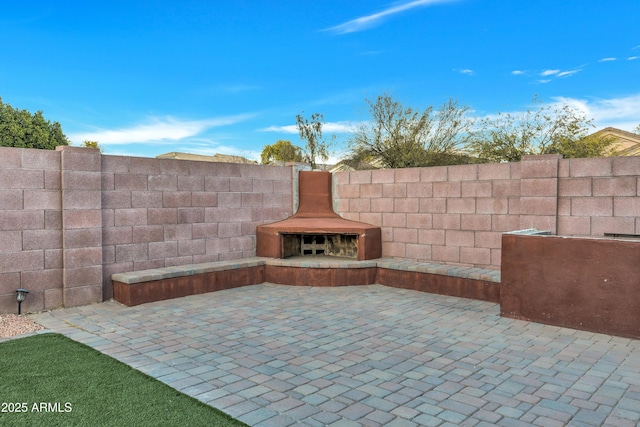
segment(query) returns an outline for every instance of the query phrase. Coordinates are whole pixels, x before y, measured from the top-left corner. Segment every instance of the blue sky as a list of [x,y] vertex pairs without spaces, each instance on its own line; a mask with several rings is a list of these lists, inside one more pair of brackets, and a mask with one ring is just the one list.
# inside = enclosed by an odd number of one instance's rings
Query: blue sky
[[282,138],[300,144],[294,124],[296,114],[324,113],[326,134],[337,133],[334,156],[339,158],[353,124],[367,119],[365,99],[389,91],[406,105],[421,109],[440,105],[451,97],[471,107],[476,117],[527,110],[536,93],[544,103],[568,103],[594,119],[597,128],[613,126],[632,131],[640,122],[640,0],[536,0],[532,1],[480,0],[346,0],[122,1],[25,1],[4,3],[0,15],[0,96],[5,103],[34,112],[41,109],[48,120],[57,121],[75,145],[86,139],[99,141],[106,153],[151,157],[170,151],[235,154],[257,159],[263,147]]

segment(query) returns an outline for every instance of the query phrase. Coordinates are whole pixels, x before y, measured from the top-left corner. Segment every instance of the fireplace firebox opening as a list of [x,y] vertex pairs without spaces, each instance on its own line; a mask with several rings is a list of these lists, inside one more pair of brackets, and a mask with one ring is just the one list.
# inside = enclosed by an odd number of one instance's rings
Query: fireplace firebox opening
[[357,250],[358,234],[313,234],[309,233],[297,234],[282,233],[283,251],[284,258],[296,256],[332,256],[353,258],[357,258]]

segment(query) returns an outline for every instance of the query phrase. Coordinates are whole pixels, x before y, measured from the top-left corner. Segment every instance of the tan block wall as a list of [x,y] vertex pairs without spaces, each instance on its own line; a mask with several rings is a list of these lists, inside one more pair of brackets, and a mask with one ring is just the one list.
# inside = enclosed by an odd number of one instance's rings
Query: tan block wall
[[601,236],[605,233],[632,234],[640,234],[640,157],[618,157],[587,159],[571,159],[561,160],[558,205],[558,235]]
[[195,263],[227,260],[255,256],[255,231],[257,225],[281,220],[292,214],[292,168],[218,163],[169,159],[153,159],[117,156],[102,156],[102,213],[103,235],[103,295],[105,299],[113,297],[110,275],[116,273]]
[[102,262],[103,258],[102,249],[101,183],[101,155],[99,150],[65,146],[56,148],[61,153],[62,247],[63,260],[62,304],[67,307],[85,305],[102,300]]
[[[241,258],[255,255],[255,226],[280,220],[293,214],[292,168],[101,155],[97,150],[61,146],[58,151],[0,148],[0,313],[16,313],[15,288],[24,287],[31,291],[23,307],[27,312],[89,303],[112,297],[111,274],[157,267]],[[345,218],[382,226],[383,256],[453,263],[500,269],[501,237],[504,232],[533,227],[562,235],[601,236],[605,233],[640,234],[640,157],[589,159],[562,159],[558,156],[528,156],[518,163],[472,165],[409,169],[341,172],[334,175],[334,207]]]
[[292,168],[101,155],[98,151],[76,147],[58,147],[57,151],[7,148],[0,149],[0,294],[0,313],[17,313],[16,289],[22,287],[31,291],[23,305],[24,312],[87,304],[111,298],[112,294],[111,273],[183,264],[243,258],[255,255],[255,228],[259,224],[277,221],[292,215]]
[[339,213],[345,217],[382,226],[383,256],[457,263],[488,267],[499,268],[501,233],[519,228],[519,214],[521,165],[516,163],[387,170],[343,172],[334,174],[336,203]]
[[527,156],[517,163],[471,165],[393,170],[341,172],[334,175],[337,212],[347,218],[382,226],[383,256],[452,263],[499,269],[501,260],[501,236],[503,232],[529,228],[549,230],[558,235],[583,236],[601,236],[606,233],[640,234],[640,157],[584,159],[562,159],[559,155]]
[[62,285],[63,278],[62,223],[61,166],[61,153],[49,150],[31,150],[1,147],[0,152],[0,313],[17,313],[16,288],[25,288],[31,291],[22,307],[24,311],[34,311],[59,307],[63,302]]

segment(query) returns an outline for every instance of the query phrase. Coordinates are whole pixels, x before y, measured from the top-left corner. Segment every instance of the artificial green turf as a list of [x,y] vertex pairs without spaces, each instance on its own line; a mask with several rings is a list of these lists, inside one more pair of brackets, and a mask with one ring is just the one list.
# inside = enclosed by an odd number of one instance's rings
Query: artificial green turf
[[[191,426],[247,426],[242,423],[213,408],[177,391],[166,385],[134,369],[85,345],[78,343],[59,334],[48,333],[7,341],[0,345],[0,426],[7,426]],[[26,412],[15,412],[16,408],[25,409],[26,402]]]

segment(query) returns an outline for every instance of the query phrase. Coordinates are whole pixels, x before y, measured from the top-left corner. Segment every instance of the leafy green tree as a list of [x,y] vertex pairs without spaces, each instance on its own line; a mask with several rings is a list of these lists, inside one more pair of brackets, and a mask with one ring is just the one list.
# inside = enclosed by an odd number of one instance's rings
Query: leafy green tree
[[[481,162],[506,162],[519,161],[523,155],[544,154],[561,154],[564,158],[581,157],[598,157],[606,154],[614,142],[611,138],[607,137],[588,135],[590,128],[594,127],[591,120],[582,113],[565,104],[561,106],[543,105],[534,110],[530,109],[522,113],[499,113],[494,117],[489,117],[481,120],[472,140],[468,147],[470,154],[476,156]],[[534,96],[533,104],[542,103]]]
[[386,92],[373,100],[365,100],[369,107],[370,120],[361,124],[350,141],[350,159],[354,160],[371,159],[384,168],[404,168],[469,163],[472,159],[460,151],[467,141],[474,122],[470,116],[468,107],[459,105],[457,101],[451,100],[446,102],[436,111],[430,106],[421,111],[403,105]]
[[27,110],[19,110],[12,107],[11,105],[3,103],[0,97],[0,146],[26,148],[49,149],[55,149],[56,146],[69,145],[69,140],[63,133],[59,123],[45,120],[41,111],[34,114],[29,113]]
[[640,134],[640,124],[638,124],[638,125],[634,130],[633,132],[637,134]]
[[94,141],[86,140],[84,141],[83,142],[82,147],[86,148],[90,148],[99,149],[102,154],[103,150],[102,146],[100,146],[98,141]]
[[262,164],[268,164],[275,161],[290,162],[301,162],[304,160],[301,148],[293,145],[289,140],[278,140],[275,144],[265,146],[261,154],[261,160]]
[[317,166],[316,161],[317,157],[324,161],[328,160],[329,156],[329,148],[335,139],[334,134],[328,142],[322,135],[322,127],[324,123],[324,116],[320,113],[313,113],[308,121],[302,114],[296,115],[296,125],[301,140],[305,141],[303,157],[305,161],[309,163],[314,170]]
[[560,154],[565,158],[588,158],[609,156],[613,156],[617,155],[615,148],[617,142],[615,138],[611,136],[592,135],[582,136],[577,139],[564,138],[560,138],[541,153],[544,154]]
[[377,169],[382,166],[375,157],[363,151],[350,150],[352,151],[340,160],[340,163],[346,166],[351,169],[356,170]]

